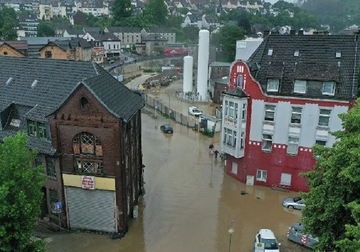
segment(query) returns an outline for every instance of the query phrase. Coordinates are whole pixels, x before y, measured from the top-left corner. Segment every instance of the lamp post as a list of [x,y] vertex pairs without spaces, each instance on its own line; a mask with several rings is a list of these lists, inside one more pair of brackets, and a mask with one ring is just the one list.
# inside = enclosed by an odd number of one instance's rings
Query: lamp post
[[235,229],[233,227],[234,220],[232,220],[230,225],[230,229],[228,231],[229,235],[230,233],[229,242],[229,246],[228,251],[230,252],[231,247],[231,243],[232,235],[235,231]]

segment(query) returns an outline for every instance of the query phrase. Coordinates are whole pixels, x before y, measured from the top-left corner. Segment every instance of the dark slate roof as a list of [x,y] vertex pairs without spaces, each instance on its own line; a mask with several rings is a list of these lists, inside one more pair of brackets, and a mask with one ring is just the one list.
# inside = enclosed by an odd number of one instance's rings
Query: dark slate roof
[[238,87],[235,89],[227,91],[223,91],[223,93],[228,95],[242,98],[246,98],[250,96],[244,92],[240,87]]
[[[260,83],[262,89],[266,94],[267,80],[272,78],[280,80],[280,92],[271,95],[308,97],[313,98],[319,98],[323,97],[319,88],[316,90],[313,86],[320,82],[331,81],[336,82],[336,90],[334,96],[326,96],[326,99],[348,100],[356,96],[359,70],[360,45],[356,35],[285,35],[271,34],[265,37],[263,41],[247,62],[253,77]],[[308,92],[305,94],[297,94],[293,93],[294,84],[295,80],[304,80],[308,81]],[[299,56],[294,56],[294,51],[299,51]],[[336,57],[336,52],[341,52],[341,57]],[[272,55],[268,55],[269,49],[273,50]]]
[[107,29],[109,32],[116,33],[141,33],[141,29],[136,27],[107,27]]
[[152,34],[159,33],[175,33],[171,28],[165,27],[155,27],[151,28],[145,28],[146,32],[151,34],[154,33]]
[[[21,121],[19,128],[14,128],[10,124],[0,131],[0,142],[5,136],[12,135],[18,130],[26,130],[26,119],[47,123],[47,117],[56,111],[70,96],[75,89],[80,85],[84,85],[99,101],[105,108],[117,118],[126,122],[139,110],[144,106],[144,100],[138,95],[134,93],[124,85],[119,82],[109,73],[97,64],[89,62],[33,58],[5,57],[0,57],[0,114],[3,116],[11,111],[12,117]],[[32,139],[30,145],[35,147],[41,152],[49,154],[54,152],[51,147],[51,143],[47,143],[42,140]],[[35,80],[39,81],[34,88],[30,87]],[[13,78],[8,85],[6,84],[11,76]]]
[[89,34],[93,37],[95,41],[120,41],[120,39],[114,35],[115,34],[108,32],[110,33],[104,33],[88,32],[88,34]]
[[70,35],[83,36],[84,34],[83,30],[81,29],[66,29],[67,33]]
[[[53,44],[65,51],[69,48],[70,50],[74,50],[78,47],[87,48],[92,48],[92,45],[84,39],[78,38],[79,39],[74,38],[70,40],[58,40],[49,42],[48,44],[44,46],[44,47],[48,45]],[[42,48],[38,51],[42,50],[43,46]]]
[[38,20],[37,16],[33,14],[20,13],[18,19],[19,17],[19,22],[37,22]]
[[100,27],[84,27],[83,29],[84,33],[100,33],[101,29],[100,31]]
[[141,39],[145,42],[154,41],[167,41],[167,39],[162,36],[158,34],[151,34],[147,35],[144,39]]

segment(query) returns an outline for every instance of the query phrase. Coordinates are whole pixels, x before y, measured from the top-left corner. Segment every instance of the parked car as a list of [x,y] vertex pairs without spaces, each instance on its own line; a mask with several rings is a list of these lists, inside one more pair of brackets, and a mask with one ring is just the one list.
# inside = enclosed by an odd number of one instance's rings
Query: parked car
[[202,115],[202,111],[196,107],[194,106],[190,106],[188,110],[188,111],[191,115],[198,116]]
[[305,206],[305,204],[303,198],[299,197],[289,197],[284,199],[282,205],[290,209],[297,209],[302,210]]
[[279,244],[273,232],[269,229],[260,229],[258,233],[257,233],[255,237],[254,252],[262,251],[263,252],[280,252],[279,246],[282,244],[280,242]]
[[309,248],[312,248],[313,244],[317,243],[319,242],[318,238],[312,236],[312,235],[304,233],[304,226],[303,224],[299,222],[296,222],[288,228],[287,234],[288,240],[292,241],[305,246]]
[[160,126],[160,130],[164,133],[168,133],[171,134],[173,133],[173,129],[171,125],[169,124],[165,124]]

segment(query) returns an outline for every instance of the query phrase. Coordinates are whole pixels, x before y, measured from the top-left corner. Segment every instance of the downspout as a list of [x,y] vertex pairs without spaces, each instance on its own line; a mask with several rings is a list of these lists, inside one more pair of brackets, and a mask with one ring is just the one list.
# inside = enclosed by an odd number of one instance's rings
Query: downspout
[[355,77],[356,71],[356,67],[360,67],[356,64],[357,60],[358,44],[358,35],[359,37],[358,33],[355,38],[355,46],[354,63],[353,73],[352,88],[352,95],[351,99],[354,99],[355,95],[354,96],[355,81],[356,75]]

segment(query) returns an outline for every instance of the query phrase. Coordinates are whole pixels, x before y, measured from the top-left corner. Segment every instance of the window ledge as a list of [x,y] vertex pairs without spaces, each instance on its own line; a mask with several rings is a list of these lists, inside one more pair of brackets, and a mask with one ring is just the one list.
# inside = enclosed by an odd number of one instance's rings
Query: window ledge
[[256,181],[262,182],[266,182],[266,180],[260,179],[256,179]]
[[317,127],[315,128],[322,130],[329,130],[329,126],[323,126],[317,125]]
[[289,123],[289,126],[301,128],[301,123]]
[[287,156],[291,156],[295,157],[299,154],[298,153],[294,154],[290,153],[287,153]]
[[272,150],[266,150],[262,149],[262,152],[267,153],[269,153],[270,155],[271,151]]

